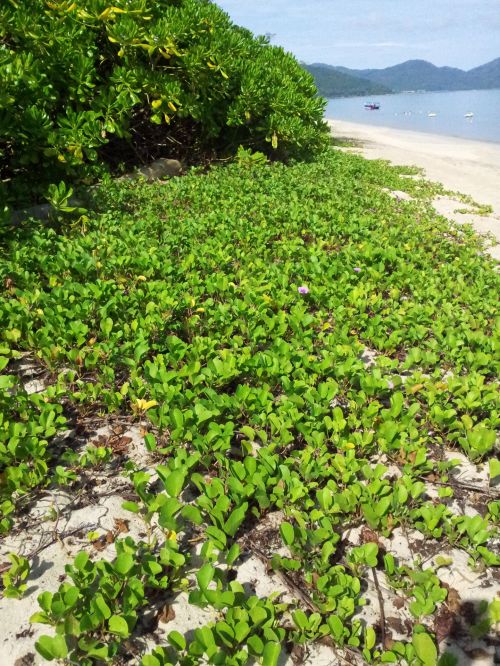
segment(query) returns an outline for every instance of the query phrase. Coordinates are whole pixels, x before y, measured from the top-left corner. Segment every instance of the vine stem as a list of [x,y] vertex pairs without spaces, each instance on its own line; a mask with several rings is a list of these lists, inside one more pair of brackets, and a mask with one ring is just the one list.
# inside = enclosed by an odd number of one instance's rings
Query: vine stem
[[385,650],[386,644],[386,632],[385,628],[386,624],[384,605],[383,598],[377,575],[376,569],[372,566],[372,572],[374,583],[376,590],[379,602],[381,623],[381,631],[382,645]]

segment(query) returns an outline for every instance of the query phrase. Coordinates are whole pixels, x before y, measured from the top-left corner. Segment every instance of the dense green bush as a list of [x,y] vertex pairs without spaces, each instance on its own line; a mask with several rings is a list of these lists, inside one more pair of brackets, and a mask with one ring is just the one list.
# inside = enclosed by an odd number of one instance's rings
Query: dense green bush
[[317,97],[313,79],[291,55],[235,25],[221,9],[207,0],[75,0],[5,0],[0,8],[0,175],[5,192],[12,198],[26,197],[28,184],[31,198],[44,192],[48,183],[62,178],[76,181],[94,176],[98,166],[165,156],[199,158],[201,154],[229,154],[241,144],[281,158],[317,149],[324,143],[327,133],[322,119],[323,101]]

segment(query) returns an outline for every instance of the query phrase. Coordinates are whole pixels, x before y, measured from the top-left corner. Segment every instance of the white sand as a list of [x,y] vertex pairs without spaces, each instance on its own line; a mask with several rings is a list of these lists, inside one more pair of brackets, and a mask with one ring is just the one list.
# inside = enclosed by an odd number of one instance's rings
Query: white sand
[[[475,141],[458,138],[336,120],[328,120],[335,138],[351,138],[357,142],[362,154],[369,159],[384,159],[398,165],[413,165],[424,169],[426,177],[430,180],[440,182],[448,189],[471,196],[477,203],[493,206],[493,214],[486,216],[471,213],[467,215],[454,213],[455,209],[465,206],[452,199],[441,198],[435,203],[438,212],[458,222],[469,222],[481,233],[490,232],[500,243],[500,144]],[[495,256],[500,259],[500,245],[491,252]]]

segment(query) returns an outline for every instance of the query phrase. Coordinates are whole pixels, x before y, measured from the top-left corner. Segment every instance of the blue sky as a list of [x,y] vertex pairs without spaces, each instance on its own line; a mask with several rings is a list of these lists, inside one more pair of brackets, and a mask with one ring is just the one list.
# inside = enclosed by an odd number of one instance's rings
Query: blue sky
[[500,0],[251,0],[216,0],[219,5],[229,13],[233,20],[259,34],[274,33],[273,43],[280,44],[307,63],[319,62],[356,68],[385,67],[410,59],[418,58],[428,60],[437,65],[447,65],[468,69],[500,57]]

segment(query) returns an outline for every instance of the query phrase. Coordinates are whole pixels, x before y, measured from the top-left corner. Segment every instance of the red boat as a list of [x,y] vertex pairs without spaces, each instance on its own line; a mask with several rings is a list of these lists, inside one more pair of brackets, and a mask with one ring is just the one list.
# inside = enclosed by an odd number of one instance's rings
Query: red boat
[[364,108],[368,110],[379,110],[380,108],[380,104],[378,103],[365,103]]

